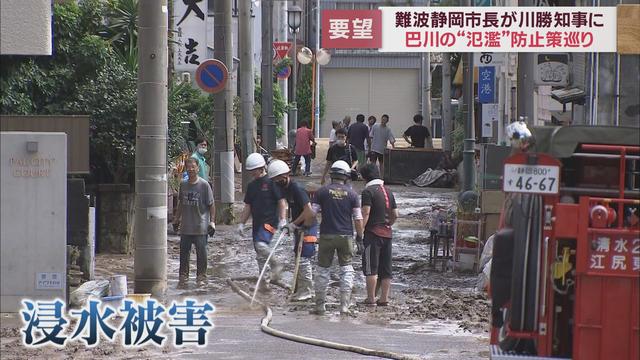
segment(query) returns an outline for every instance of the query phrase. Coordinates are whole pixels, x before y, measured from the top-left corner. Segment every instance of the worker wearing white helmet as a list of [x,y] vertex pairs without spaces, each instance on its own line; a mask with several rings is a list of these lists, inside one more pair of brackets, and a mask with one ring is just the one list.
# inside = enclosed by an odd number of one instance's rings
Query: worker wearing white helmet
[[362,215],[359,197],[346,182],[350,177],[351,168],[345,161],[339,160],[332,164],[330,170],[331,183],[321,188],[316,192],[312,206],[316,212],[322,211],[318,256],[318,266],[315,279],[316,301],[315,314],[324,314],[326,293],[330,278],[330,267],[336,251],[340,268],[340,312],[344,314],[349,313],[354,275],[354,270],[351,264],[354,249],[353,242],[353,228],[355,224],[357,236],[360,240],[363,235]]
[[[315,254],[318,231],[318,224],[308,195],[303,186],[291,179],[289,166],[283,160],[272,160],[268,166],[268,177],[272,179],[282,190],[290,208],[290,230],[295,239],[294,250],[294,255],[300,250],[299,268],[295,282],[296,286],[295,292],[292,300],[301,301],[313,298],[313,266],[311,260]],[[298,249],[299,245],[303,247]]]
[[[270,244],[274,233],[286,225],[286,202],[280,188],[266,175],[265,168],[266,164],[263,156],[257,153],[251,153],[245,161],[246,170],[249,171],[254,180],[248,184],[244,200],[245,204],[238,227],[239,234],[243,236],[244,224],[251,215],[253,222],[252,237],[259,269],[261,271],[271,251]],[[282,268],[279,260],[273,255],[269,263],[271,270],[270,282],[278,281]],[[267,291],[266,282],[261,281],[261,291]]]

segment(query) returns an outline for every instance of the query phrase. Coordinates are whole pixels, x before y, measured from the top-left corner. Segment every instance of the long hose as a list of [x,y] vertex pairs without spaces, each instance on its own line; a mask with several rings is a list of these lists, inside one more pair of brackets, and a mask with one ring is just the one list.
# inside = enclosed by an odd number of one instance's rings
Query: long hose
[[[270,335],[297,342],[343,351],[347,351],[369,356],[375,356],[392,359],[409,360],[419,359],[418,357],[404,354],[400,354],[381,350],[377,350],[351,345],[322,340],[318,339],[291,334],[273,328],[269,326],[272,318],[272,312],[269,306],[258,300],[254,300],[255,303],[261,306],[265,314],[261,321],[261,330]],[[250,302],[253,298],[241,289],[238,286],[232,279],[227,279],[227,282],[238,295]]]

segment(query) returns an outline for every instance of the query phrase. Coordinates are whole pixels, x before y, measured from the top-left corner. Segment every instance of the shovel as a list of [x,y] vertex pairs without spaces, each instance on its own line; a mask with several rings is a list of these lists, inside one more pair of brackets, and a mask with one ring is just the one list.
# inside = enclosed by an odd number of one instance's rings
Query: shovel
[[299,272],[300,259],[303,245],[304,237],[304,232],[300,230],[300,233],[298,245],[296,253],[295,263],[293,275],[293,279],[291,288],[292,294],[295,293],[296,289],[298,272]]

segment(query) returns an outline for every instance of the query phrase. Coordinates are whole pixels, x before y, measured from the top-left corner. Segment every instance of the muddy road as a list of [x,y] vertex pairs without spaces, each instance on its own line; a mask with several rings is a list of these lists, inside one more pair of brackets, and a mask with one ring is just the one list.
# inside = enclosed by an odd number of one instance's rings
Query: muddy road
[[[337,265],[328,293],[328,314],[322,317],[309,314],[314,301],[289,302],[289,289],[271,284],[271,294],[259,295],[260,299],[270,304],[274,312],[273,326],[284,331],[288,329],[309,336],[323,337],[345,343],[413,354],[428,359],[488,359],[489,302],[485,295],[475,291],[476,275],[469,273],[456,273],[433,268],[429,263],[428,231],[432,214],[439,210],[455,209],[456,193],[448,189],[426,189],[392,185],[401,216],[394,228],[393,278],[389,307],[372,308],[359,304],[366,296],[360,256],[354,257],[356,283],[353,293],[353,315],[339,316]],[[177,289],[179,258],[179,236],[168,234],[168,289],[163,303],[170,304],[172,300],[191,298],[210,301],[217,307],[213,319],[216,326],[210,335],[208,347],[175,349],[168,344],[161,348],[150,346],[134,350],[104,341],[89,350],[76,341],[62,349],[47,347],[27,350],[22,344],[20,330],[22,324],[18,316],[5,314],[1,317],[0,348],[3,358],[84,358],[88,359],[117,358],[214,358],[289,358],[305,352],[307,358],[365,358],[360,355],[292,343],[259,333],[260,311],[253,309],[225,283],[228,278],[234,279],[247,292],[253,291],[258,273],[254,250],[249,237],[242,238],[234,232],[237,227],[219,225],[214,238],[209,241],[209,284],[199,288],[195,286],[195,249],[191,256],[191,278],[187,289]],[[129,281],[129,289],[133,289],[133,256],[101,254],[96,257],[97,279],[125,273]],[[285,263],[284,284],[291,284],[294,263],[293,244],[287,238],[276,252]],[[319,185],[320,163],[314,163],[314,176],[293,178],[311,188]],[[355,336],[353,331],[340,334],[348,329],[355,329],[363,334],[386,334],[382,339],[369,336]],[[256,349],[278,348],[278,354],[251,351],[255,344]],[[359,192],[365,183],[356,181],[353,188]],[[233,209],[239,214],[242,205],[238,200]],[[243,199],[238,192],[235,199]]]

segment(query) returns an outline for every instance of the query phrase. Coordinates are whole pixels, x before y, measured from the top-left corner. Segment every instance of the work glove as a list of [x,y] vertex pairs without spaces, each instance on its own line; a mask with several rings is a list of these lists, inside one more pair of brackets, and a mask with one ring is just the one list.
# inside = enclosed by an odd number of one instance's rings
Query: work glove
[[176,234],[179,232],[180,228],[180,223],[178,222],[174,222],[173,224],[172,222],[173,229]]
[[211,221],[208,226],[207,232],[209,236],[209,237],[213,237],[215,233],[216,229],[215,227],[215,223],[212,221]]
[[241,223],[239,224],[238,225],[237,231],[240,237],[244,237],[244,231],[245,225]]
[[363,237],[360,235],[356,235],[356,240],[355,238],[357,248],[356,253],[358,255],[362,255],[362,254],[364,250]]
[[278,223],[277,230],[279,231],[281,230],[287,226],[287,222],[286,219],[280,219]]
[[291,222],[284,227],[287,229],[289,235],[293,235],[298,228],[299,230],[299,227],[293,223]]

